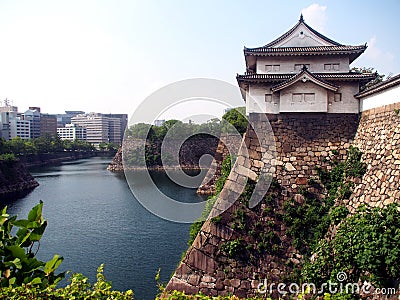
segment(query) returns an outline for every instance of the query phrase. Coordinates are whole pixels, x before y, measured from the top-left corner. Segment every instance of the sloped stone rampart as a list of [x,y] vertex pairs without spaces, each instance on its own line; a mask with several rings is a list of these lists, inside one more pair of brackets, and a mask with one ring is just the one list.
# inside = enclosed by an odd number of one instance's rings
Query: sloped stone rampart
[[218,145],[216,149],[214,157],[209,169],[202,183],[199,187],[197,191],[198,194],[210,195],[215,193],[215,182],[221,174],[221,169],[222,163],[230,153],[230,150],[234,156],[238,152],[241,142],[241,136],[233,134],[223,134],[220,138]]
[[382,207],[394,202],[400,203],[400,116],[399,112],[400,108],[400,103],[390,105],[384,106],[362,112],[359,127],[353,144],[360,149],[363,154],[362,159],[367,165],[367,170],[362,179],[356,184],[353,195],[345,203],[353,214],[360,204],[368,204],[374,207]]
[[[352,142],[357,130],[359,116],[354,114],[290,114],[268,115],[276,146],[276,157],[269,156],[270,146],[264,142],[270,138],[269,126],[256,114],[251,114],[249,118],[255,129],[247,131],[243,140],[233,169],[211,212],[211,216],[221,218],[221,222],[206,221],[192,245],[189,249],[167,286],[167,290],[179,289],[190,293],[200,292],[210,295],[225,295],[231,293],[241,297],[250,297],[256,294],[258,284],[265,278],[278,282],[290,274],[293,266],[298,263],[300,257],[291,244],[290,238],[286,236],[286,229],[280,217],[283,211],[283,202],[290,197],[296,197],[300,188],[308,183],[308,179],[317,175],[316,166],[329,167],[328,159],[334,150],[339,158],[345,159],[347,149]],[[236,258],[228,257],[221,247],[230,242],[240,241],[252,249],[252,239],[249,232],[231,227],[240,210],[246,210],[251,219],[246,223],[258,223],[258,233],[272,231],[279,241],[279,249],[249,258]],[[273,205],[263,202],[253,210],[246,208],[238,197],[245,190],[247,178],[258,180],[262,172],[270,172],[279,186],[279,192]],[[273,213],[266,214],[267,209]],[[243,154],[247,151],[249,156]]]

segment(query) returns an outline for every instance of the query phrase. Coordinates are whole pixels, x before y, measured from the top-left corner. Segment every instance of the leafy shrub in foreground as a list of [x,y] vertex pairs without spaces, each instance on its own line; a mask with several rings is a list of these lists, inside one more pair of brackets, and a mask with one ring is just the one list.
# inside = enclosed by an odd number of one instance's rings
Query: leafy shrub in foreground
[[104,299],[127,300],[133,299],[133,292],[129,290],[125,292],[116,291],[112,290],[112,286],[111,283],[106,281],[103,272],[103,264],[98,269],[97,282],[92,285],[88,282],[88,278],[79,273],[73,274],[69,280],[71,282],[65,287],[56,289],[51,286],[43,289],[39,286],[31,284],[24,284],[20,286],[12,287],[7,287],[0,289],[0,299],[20,300],[49,299],[83,299],[91,300]]
[[54,273],[64,259],[60,256],[55,254],[52,260],[45,262],[38,260],[35,256],[38,248],[36,247],[44,233],[47,224],[42,215],[43,202],[41,200],[29,213],[27,219],[17,219],[17,216],[10,217],[7,213],[7,207],[2,208],[0,220],[0,299],[16,299],[20,300],[29,299],[111,299],[121,300],[133,299],[133,292],[129,290],[125,292],[113,291],[111,283],[106,281],[103,272],[103,264],[98,268],[97,281],[94,285],[88,284],[88,279],[81,274],[73,274],[69,280],[70,284],[62,288],[56,288],[57,283],[64,277],[64,273],[56,274]]

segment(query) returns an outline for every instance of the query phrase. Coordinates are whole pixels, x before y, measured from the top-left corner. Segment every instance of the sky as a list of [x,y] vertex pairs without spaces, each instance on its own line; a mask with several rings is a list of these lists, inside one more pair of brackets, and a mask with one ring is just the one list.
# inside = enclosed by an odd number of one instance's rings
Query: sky
[[[62,113],[66,110],[82,110],[87,112],[124,113],[131,115],[143,100],[161,87],[174,82],[191,78],[209,78],[221,80],[236,85],[236,74],[245,72],[243,47],[259,47],[275,39],[295,25],[302,13],[307,24],[332,39],[342,44],[357,45],[367,43],[367,50],[352,66],[374,67],[380,74],[400,74],[400,41],[398,37],[400,2],[396,0],[388,1],[291,1],[287,0],[269,1],[204,0],[200,1],[128,0],[111,1],[91,0],[70,0],[66,1],[44,0],[27,1],[19,0],[0,1],[0,100],[8,99],[23,112],[30,106],[39,106],[44,113]],[[214,107],[214,114],[222,114],[222,107]]]

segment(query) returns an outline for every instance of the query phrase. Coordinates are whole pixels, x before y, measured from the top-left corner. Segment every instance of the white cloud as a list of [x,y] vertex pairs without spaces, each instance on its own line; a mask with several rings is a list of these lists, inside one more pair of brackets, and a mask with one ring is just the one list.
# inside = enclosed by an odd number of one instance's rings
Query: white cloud
[[326,21],[326,13],[327,6],[323,6],[316,3],[315,3],[303,9],[302,10],[303,17],[307,24],[308,24],[319,32],[324,33],[325,29]]
[[378,40],[375,35],[370,38],[368,44],[367,42],[368,47],[363,56],[361,56],[360,60],[357,60],[357,64],[363,63],[365,67],[373,67],[380,73],[387,75],[393,71],[395,56],[391,52],[383,51],[379,46]]

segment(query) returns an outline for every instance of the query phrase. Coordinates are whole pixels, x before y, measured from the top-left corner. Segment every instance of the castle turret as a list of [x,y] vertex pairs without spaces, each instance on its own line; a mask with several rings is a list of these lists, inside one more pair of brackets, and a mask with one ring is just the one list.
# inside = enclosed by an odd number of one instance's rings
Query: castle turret
[[242,90],[242,95],[246,103],[247,113],[269,113],[276,114],[288,112],[355,113],[359,113],[359,100],[353,96],[360,92],[360,86],[375,78],[376,74],[363,74],[350,71],[350,64],[362,54],[367,48],[366,44],[357,46],[343,45],[326,37],[306,24],[302,15],[297,24],[288,31],[273,41],[261,47],[253,48],[244,48],[244,53],[246,64],[246,74],[237,76],[237,81]]

